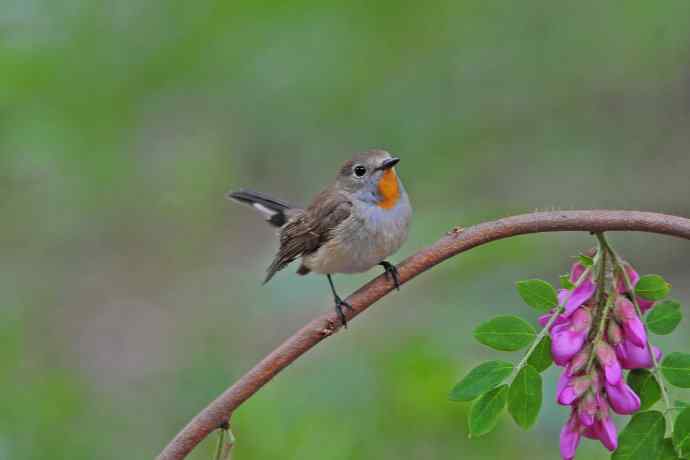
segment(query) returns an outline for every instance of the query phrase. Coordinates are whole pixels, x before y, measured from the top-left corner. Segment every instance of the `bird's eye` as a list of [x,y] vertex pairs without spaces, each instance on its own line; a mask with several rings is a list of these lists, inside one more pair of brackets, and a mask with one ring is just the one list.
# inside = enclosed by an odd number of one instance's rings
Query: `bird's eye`
[[357,177],[361,177],[365,175],[367,171],[365,167],[361,165],[357,165],[354,169],[354,173]]

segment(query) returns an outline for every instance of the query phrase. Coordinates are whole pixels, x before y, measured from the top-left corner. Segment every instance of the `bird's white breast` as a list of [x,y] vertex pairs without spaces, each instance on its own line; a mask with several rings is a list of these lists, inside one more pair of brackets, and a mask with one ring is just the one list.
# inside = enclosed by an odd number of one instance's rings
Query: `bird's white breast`
[[333,238],[312,254],[304,258],[304,264],[313,271],[319,273],[357,273],[366,271],[384,260],[399,249],[407,238],[412,211],[407,194],[403,192],[400,198],[394,207],[385,209],[373,204],[357,200],[353,202],[352,214],[334,231]]

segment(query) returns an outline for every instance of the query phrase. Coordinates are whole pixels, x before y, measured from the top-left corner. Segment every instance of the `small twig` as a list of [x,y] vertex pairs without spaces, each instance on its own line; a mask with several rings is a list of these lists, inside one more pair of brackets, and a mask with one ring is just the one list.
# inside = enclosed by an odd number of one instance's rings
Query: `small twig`
[[[461,232],[450,232],[434,244],[410,257],[397,267],[402,284],[446,260],[470,249],[495,241],[520,235],[548,232],[569,231],[603,232],[608,231],[636,231],[670,235],[690,240],[690,219],[656,213],[634,211],[591,210],[587,211],[566,211],[540,212],[509,217],[467,228]],[[181,460],[238,407],[265,385],[281,371],[313,347],[332,334],[323,334],[331,323],[336,325],[332,330],[336,333],[339,324],[335,312],[331,311],[314,319],[280,345],[240,379],[206,407],[183,428],[158,456],[157,460]],[[346,301],[353,306],[353,310],[346,313],[347,319],[351,320],[393,290],[385,276],[379,276],[355,292]]]
[[222,427],[223,428],[219,428],[218,433],[219,433],[218,440],[214,457],[214,460],[222,460],[222,456],[223,448],[225,443],[225,439],[226,429]]
[[222,454],[219,460],[231,460],[232,456],[232,450],[235,444],[236,440],[232,431],[229,427],[227,433],[227,438],[224,444]]

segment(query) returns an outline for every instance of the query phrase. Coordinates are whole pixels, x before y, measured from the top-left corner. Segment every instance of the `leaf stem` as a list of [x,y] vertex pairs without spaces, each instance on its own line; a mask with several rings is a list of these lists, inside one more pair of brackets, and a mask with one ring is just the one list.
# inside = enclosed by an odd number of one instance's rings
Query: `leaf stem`
[[225,436],[227,432],[225,428],[224,427],[219,429],[219,435],[214,457],[214,460],[221,460],[222,458],[223,449],[225,442]]
[[[621,272],[627,292],[629,293],[637,314],[642,321],[643,314],[636,296],[634,288],[622,260],[603,234],[596,234],[601,244],[605,245],[612,258],[616,270]],[[673,420],[670,414],[673,408],[663,376],[662,376],[659,364],[649,339],[649,332],[645,323],[645,329],[647,333],[647,346],[653,366],[652,373],[659,384],[666,409],[664,412],[667,417],[667,428],[672,428],[673,424]]]

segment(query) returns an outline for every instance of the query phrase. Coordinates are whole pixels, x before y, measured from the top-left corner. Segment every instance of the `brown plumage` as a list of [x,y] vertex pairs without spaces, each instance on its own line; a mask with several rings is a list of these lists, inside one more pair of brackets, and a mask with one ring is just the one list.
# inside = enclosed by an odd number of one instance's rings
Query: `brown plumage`
[[[318,194],[310,206],[290,219],[280,231],[280,248],[272,263],[267,270],[266,283],[279,271],[301,256],[315,252],[332,237],[333,231],[338,225],[350,216],[352,203],[346,196],[329,187]],[[310,270],[302,264],[296,272],[301,275],[309,274]]]

